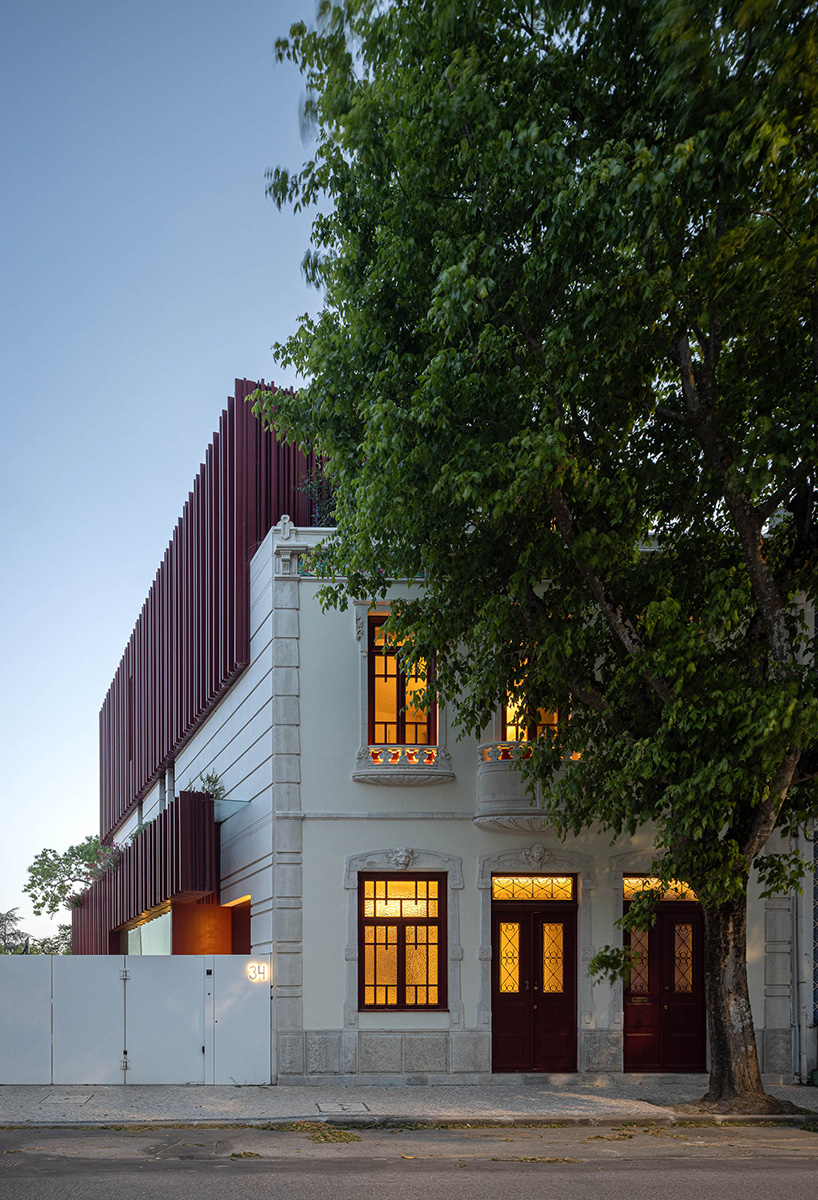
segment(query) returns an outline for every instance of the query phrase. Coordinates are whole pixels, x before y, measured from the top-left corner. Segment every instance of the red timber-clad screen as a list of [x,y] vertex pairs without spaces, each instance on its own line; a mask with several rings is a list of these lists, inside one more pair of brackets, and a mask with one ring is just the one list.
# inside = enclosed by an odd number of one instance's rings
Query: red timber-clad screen
[[245,668],[249,659],[249,563],[265,536],[286,512],[297,525],[311,525],[309,498],[298,488],[316,461],[262,428],[246,399],[260,384],[236,379],[235,396],[230,398],[155,578],[102,707],[100,717],[100,830],[105,840],[157,780],[201,720]]
[[111,932],[171,900],[193,900],[212,894],[218,887],[217,852],[217,830],[214,819],[213,797],[196,793],[182,792],[145,830],[133,843],[125,847],[116,868],[109,870],[86,890],[73,914],[73,954],[106,954],[119,951],[119,936],[113,939],[116,949],[112,951]]

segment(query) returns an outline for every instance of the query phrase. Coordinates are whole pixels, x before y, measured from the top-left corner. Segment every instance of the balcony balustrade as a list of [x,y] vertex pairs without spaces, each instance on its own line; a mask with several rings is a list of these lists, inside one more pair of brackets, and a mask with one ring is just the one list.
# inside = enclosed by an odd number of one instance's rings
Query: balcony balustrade
[[480,828],[512,833],[542,832],[552,828],[539,807],[539,784],[532,795],[514,763],[518,756],[527,754],[525,743],[504,741],[480,744],[477,772],[477,805],[474,824]]
[[455,778],[449,753],[444,747],[424,745],[384,745],[367,745],[359,750],[352,779],[362,783],[392,786],[421,786],[450,782]]

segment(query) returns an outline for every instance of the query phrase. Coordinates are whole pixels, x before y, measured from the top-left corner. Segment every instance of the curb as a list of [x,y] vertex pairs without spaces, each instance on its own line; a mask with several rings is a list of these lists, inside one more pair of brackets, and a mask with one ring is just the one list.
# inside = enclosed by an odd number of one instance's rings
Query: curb
[[406,1128],[418,1130],[431,1129],[523,1128],[652,1127],[787,1126],[814,1126],[818,1132],[818,1113],[756,1115],[702,1114],[609,1116],[587,1117],[558,1116],[548,1117],[508,1117],[461,1119],[393,1115],[380,1117],[322,1115],[303,1117],[251,1118],[243,1120],[148,1118],[141,1120],[102,1119],[95,1121],[13,1121],[0,1123],[0,1131],[15,1131],[33,1129],[93,1129],[140,1130],[168,1128],[186,1128],[262,1129],[287,1132],[287,1127],[297,1124],[320,1124],[351,1130],[368,1130]]

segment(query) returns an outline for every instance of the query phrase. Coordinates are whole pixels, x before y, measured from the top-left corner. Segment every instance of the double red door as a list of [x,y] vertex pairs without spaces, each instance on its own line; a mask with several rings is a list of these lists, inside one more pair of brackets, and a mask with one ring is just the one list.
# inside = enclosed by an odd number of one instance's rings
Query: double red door
[[633,932],[630,945],[641,957],[634,969],[624,995],[624,1070],[631,1072],[702,1072],[706,1070],[706,1017],[703,963],[703,916],[698,904],[679,901],[659,903],[655,925],[645,933]]
[[497,901],[493,906],[492,1071],[572,1072],[577,1070],[576,939],[576,904],[554,902],[519,906]]

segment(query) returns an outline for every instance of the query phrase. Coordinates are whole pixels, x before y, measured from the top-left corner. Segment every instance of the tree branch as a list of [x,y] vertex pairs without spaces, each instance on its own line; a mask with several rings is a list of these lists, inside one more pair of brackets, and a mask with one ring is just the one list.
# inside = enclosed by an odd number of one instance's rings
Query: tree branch
[[787,498],[791,496],[798,486],[806,477],[809,468],[809,464],[804,459],[794,467],[781,485],[765,503],[756,507],[756,512],[761,523],[766,522]]
[[[772,658],[784,672],[793,656],[793,646],[787,625],[785,608],[766,554],[761,534],[762,522],[756,509],[735,486],[731,474],[733,458],[724,440],[712,407],[713,377],[705,379],[703,390],[699,389],[692,361],[688,339],[683,335],[678,340],[675,348],[681,375],[682,390],[690,417],[690,424],[701,446],[707,461],[721,484],[723,495],[742,545],[743,555],[755,599],[765,624]],[[711,347],[712,361],[710,365],[714,371],[718,351]]]
[[[637,661],[645,656],[645,648],[635,628],[625,612],[623,606],[615,600],[609,588],[581,558],[575,555],[575,561],[578,569],[588,584],[611,631],[630,657]],[[562,493],[556,490],[552,495],[552,509],[557,525],[568,548],[572,549],[576,539],[576,531],[570,511]],[[642,671],[643,677],[651,689],[666,706],[675,702],[676,696],[671,686],[650,670],[646,663]]]
[[801,748],[797,746],[790,746],[783,759],[769,799],[758,807],[740,849],[748,869],[768,840],[775,826],[791,785],[801,756]]

